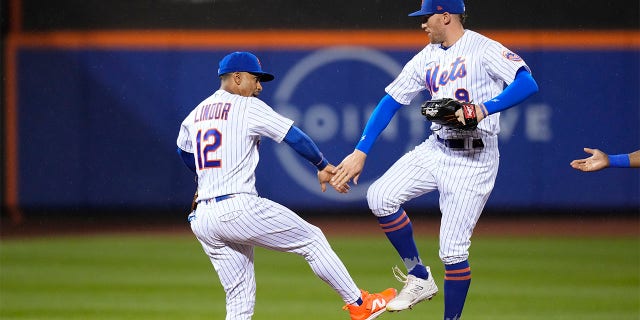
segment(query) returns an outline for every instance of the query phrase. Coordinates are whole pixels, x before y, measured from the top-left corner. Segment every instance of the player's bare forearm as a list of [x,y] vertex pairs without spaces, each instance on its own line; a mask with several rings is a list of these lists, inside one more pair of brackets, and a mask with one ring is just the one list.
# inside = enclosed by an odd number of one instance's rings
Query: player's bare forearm
[[[329,182],[334,175],[335,166],[329,164],[322,170],[318,171],[318,180],[320,184],[322,193],[326,191],[326,183]],[[337,192],[342,193],[347,193],[351,187],[346,183],[345,184],[332,186]]]
[[355,185],[358,183],[359,176],[363,169],[367,154],[357,149],[354,152],[344,158],[344,160],[338,165],[334,171],[336,175],[330,180],[331,185],[335,187],[348,183],[352,178]]

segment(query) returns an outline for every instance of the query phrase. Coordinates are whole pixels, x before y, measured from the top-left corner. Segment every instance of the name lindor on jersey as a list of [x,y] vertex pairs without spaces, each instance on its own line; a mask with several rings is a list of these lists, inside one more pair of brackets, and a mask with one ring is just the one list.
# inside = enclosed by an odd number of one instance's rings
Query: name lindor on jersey
[[201,121],[212,120],[214,119],[227,120],[229,112],[231,108],[231,103],[226,102],[217,102],[219,103],[208,104],[204,105],[200,108],[196,112],[194,116],[194,123]]

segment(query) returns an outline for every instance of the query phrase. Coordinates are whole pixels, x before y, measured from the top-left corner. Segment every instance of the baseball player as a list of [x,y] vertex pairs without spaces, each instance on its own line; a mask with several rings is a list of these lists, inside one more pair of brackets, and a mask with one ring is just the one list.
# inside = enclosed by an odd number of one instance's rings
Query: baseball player
[[574,160],[569,164],[575,169],[586,172],[598,171],[607,168],[622,168],[633,167],[637,168],[640,167],[640,150],[627,154],[608,155],[599,149],[583,148],[585,152],[591,154],[592,156],[587,158]]
[[[441,215],[439,242],[439,256],[445,267],[444,284],[444,319],[460,319],[471,279],[471,271],[468,259],[471,235],[494,185],[498,169],[499,156],[497,135],[499,131],[499,112],[519,103],[538,91],[538,87],[523,59],[499,43],[464,27],[465,7],[462,0],[423,0],[420,10],[408,15],[420,19],[421,27],[430,39],[430,43],[409,61],[395,80],[386,87],[386,93],[372,113],[354,150],[336,168],[336,174],[330,182],[335,188],[351,180],[356,184],[364,165],[366,157],[374,142],[387,125],[399,108],[410,103],[420,92],[426,90],[432,99],[449,98],[473,103],[478,124],[475,130],[463,130],[431,124],[431,134],[426,140],[404,155],[370,186],[366,195],[369,207],[378,220],[381,228],[400,256],[409,274],[404,274],[398,267],[394,268],[394,275],[405,284],[399,295],[386,306],[388,311],[399,311],[411,308],[419,302],[433,297],[438,291],[433,275],[420,256],[413,238],[412,224],[408,214],[402,207],[405,202],[430,192],[438,190]],[[456,114],[459,119],[463,118],[460,110]]]
[[[396,296],[396,289],[390,288],[380,293],[371,294],[357,287],[344,265],[333,250],[320,229],[310,224],[289,209],[275,202],[258,196],[255,186],[255,170],[258,163],[258,147],[261,137],[267,137],[277,142],[284,141],[317,168],[320,185],[323,193],[334,168],[323,156],[314,142],[289,119],[277,113],[269,106],[257,98],[262,90],[261,82],[272,81],[274,76],[263,71],[256,56],[248,52],[234,52],[224,57],[219,64],[218,75],[221,81],[220,89],[200,103],[182,122],[177,141],[178,151],[189,168],[197,174],[197,208],[188,217],[193,231],[214,266],[226,294],[226,320],[251,319],[254,311],[256,288],[254,269],[254,245],[281,252],[291,252],[304,257],[315,274],[335,290],[346,304],[344,309],[349,311],[352,319],[373,319],[385,311],[386,303]],[[349,186],[344,186],[337,192],[346,192]]]

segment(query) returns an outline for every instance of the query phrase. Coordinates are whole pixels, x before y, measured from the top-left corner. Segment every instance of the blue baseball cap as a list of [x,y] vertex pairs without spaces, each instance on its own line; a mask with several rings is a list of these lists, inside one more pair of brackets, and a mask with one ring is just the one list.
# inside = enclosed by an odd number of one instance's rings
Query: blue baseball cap
[[263,71],[259,59],[253,54],[249,52],[234,52],[225,56],[219,63],[218,76],[228,73],[235,72],[247,72],[259,76],[261,82],[265,82],[273,80],[275,77],[271,74]]
[[465,12],[465,6],[463,0],[422,0],[421,10],[412,13],[407,16],[422,16],[434,14],[441,14],[447,12],[453,14],[461,14]]

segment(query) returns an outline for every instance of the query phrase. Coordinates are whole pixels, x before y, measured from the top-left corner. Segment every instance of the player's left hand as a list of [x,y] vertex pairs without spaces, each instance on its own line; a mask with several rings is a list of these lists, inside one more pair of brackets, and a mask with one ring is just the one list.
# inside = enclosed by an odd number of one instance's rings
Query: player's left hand
[[[486,114],[488,113],[486,109],[483,104],[477,104],[479,105],[474,105],[475,107],[475,113],[477,121],[478,122],[479,122],[484,119]],[[463,109],[459,109],[455,112],[455,116],[456,116],[458,121],[464,125],[466,125],[466,123]]]
[[[318,180],[320,184],[322,193],[326,191],[326,183],[330,181],[334,176],[335,166],[328,164],[324,169],[318,172]],[[346,193],[350,190],[350,186],[346,183],[340,185],[331,185],[335,190],[340,193]]]
[[451,98],[441,98],[424,101],[421,106],[421,113],[428,121],[446,127],[459,130],[466,130],[470,131],[476,129],[478,122],[484,118],[486,109],[482,107],[482,104],[478,105],[463,101],[459,101]]

